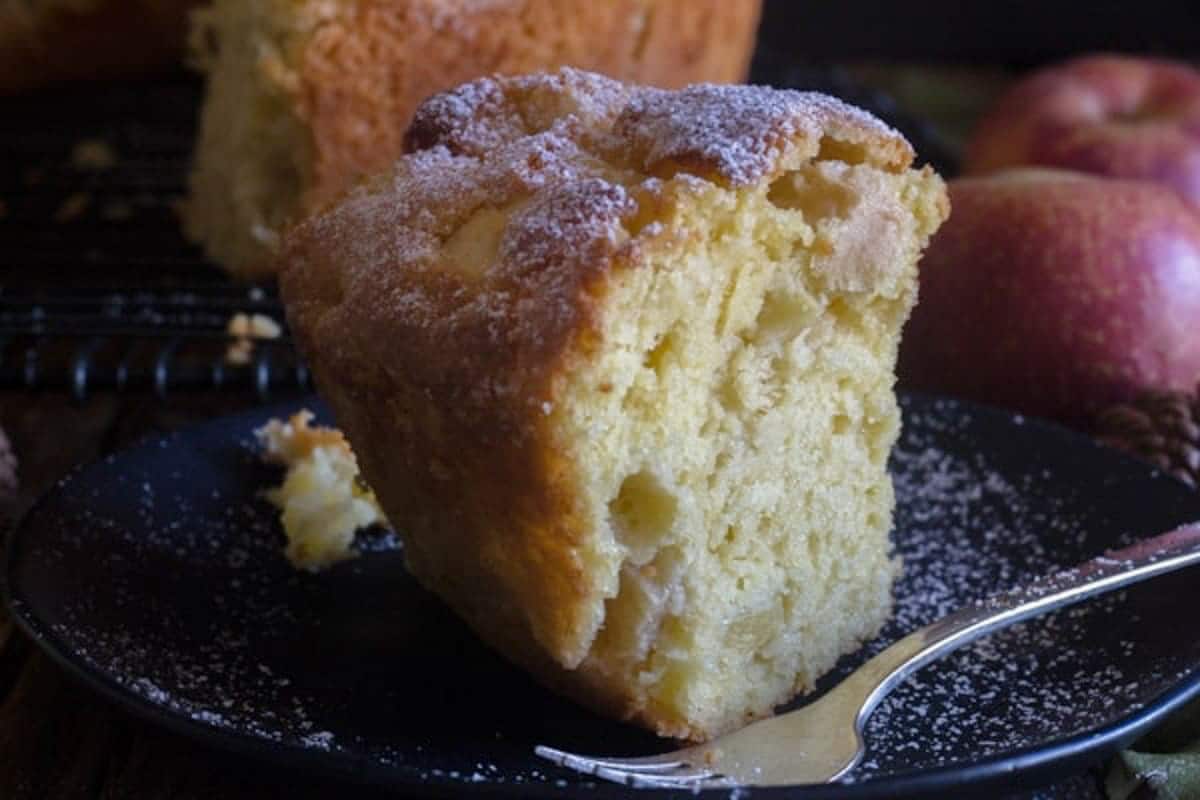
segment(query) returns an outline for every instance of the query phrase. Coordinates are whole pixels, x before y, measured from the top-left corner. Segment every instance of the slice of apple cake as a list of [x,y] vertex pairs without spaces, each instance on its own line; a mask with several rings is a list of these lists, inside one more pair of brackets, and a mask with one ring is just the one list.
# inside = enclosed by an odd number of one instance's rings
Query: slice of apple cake
[[593,74],[565,69],[554,74],[479,80],[425,102],[407,135],[408,154],[393,169],[295,230],[285,244],[282,285],[291,323],[372,487],[405,540],[411,571],[495,647],[560,691],[670,736],[702,740],[769,713],[878,631],[888,615],[897,568],[888,539],[894,497],[885,465],[900,424],[893,386],[898,339],[916,295],[918,254],[949,211],[943,183],[932,171],[910,169],[913,153],[903,138],[866,114],[825,96],[764,88],[699,85],[677,92],[625,86]]

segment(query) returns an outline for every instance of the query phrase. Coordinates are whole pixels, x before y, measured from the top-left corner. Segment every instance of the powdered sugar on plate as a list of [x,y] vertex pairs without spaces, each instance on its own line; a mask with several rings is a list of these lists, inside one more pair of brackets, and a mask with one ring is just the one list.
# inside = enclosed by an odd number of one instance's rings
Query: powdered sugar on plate
[[[1156,693],[1167,689],[1200,664],[1200,648],[1174,655],[1164,651],[1162,628],[1148,625],[1142,614],[1161,605],[1146,599],[1163,588],[1149,585],[1130,589],[1142,599],[1132,604],[1126,592],[1081,605],[989,637],[916,674],[885,700],[868,724],[869,755],[854,778],[942,766],[1019,751],[1041,741],[1086,733],[1121,714],[1142,708]],[[1104,550],[1091,542],[1094,522],[1078,513],[1103,486],[1081,492],[1077,480],[1044,467],[1016,471],[986,447],[971,451],[945,445],[971,433],[971,416],[954,405],[939,404],[908,417],[904,440],[892,458],[898,502],[896,540],[906,568],[897,588],[896,614],[880,639],[866,648],[868,653],[973,601],[1081,562]],[[1159,531],[1130,529],[1120,542]],[[1036,452],[1025,457],[1036,463]]]

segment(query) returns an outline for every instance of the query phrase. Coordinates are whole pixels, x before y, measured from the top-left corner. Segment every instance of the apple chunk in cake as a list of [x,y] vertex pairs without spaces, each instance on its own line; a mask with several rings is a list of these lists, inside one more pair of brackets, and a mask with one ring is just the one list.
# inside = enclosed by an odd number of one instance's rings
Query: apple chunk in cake
[[478,81],[424,103],[407,135],[408,153],[391,171],[297,229],[285,244],[282,285],[290,316],[322,390],[357,452],[365,476],[404,537],[411,571],[491,644],[556,688],[610,714],[638,721],[665,735],[702,740],[771,712],[876,632],[888,616],[896,567],[887,541],[894,498],[885,465],[900,423],[893,391],[896,345],[915,298],[919,252],[949,211],[942,182],[930,170],[912,170],[909,144],[875,119],[825,96],[751,87],[697,86],[678,92],[624,86],[588,73],[564,70],[554,74]]

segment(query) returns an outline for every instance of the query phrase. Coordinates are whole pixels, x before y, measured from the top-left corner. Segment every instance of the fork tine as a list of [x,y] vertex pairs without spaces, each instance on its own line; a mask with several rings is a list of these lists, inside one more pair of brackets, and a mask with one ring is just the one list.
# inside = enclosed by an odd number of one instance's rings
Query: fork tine
[[593,774],[597,777],[627,785],[636,788],[670,788],[697,787],[710,781],[716,777],[710,770],[689,770],[681,772],[661,773],[650,773],[612,769],[599,766]]
[[627,758],[582,756],[542,745],[535,747],[535,754],[562,766],[581,772],[592,774],[599,768],[604,768],[646,774],[652,774],[690,766],[689,762],[680,759],[675,752],[656,756]]
[[720,781],[722,785],[726,782],[711,770],[696,767],[674,754],[635,758],[598,758],[581,756],[545,746],[538,746],[535,750],[536,754],[566,768],[607,780],[639,788],[670,788],[693,787],[705,782]]

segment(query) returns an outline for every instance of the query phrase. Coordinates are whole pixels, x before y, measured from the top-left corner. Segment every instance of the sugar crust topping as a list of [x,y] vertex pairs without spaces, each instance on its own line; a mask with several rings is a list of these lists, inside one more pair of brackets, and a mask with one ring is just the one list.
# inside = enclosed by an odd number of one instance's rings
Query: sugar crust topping
[[[908,168],[914,155],[902,136],[871,116],[825,95],[751,86],[696,85],[678,92],[628,86],[596,74],[565,68],[555,73],[509,78],[483,78],[427,100],[417,112],[405,140],[407,153],[390,173],[373,180],[292,232],[284,252],[284,290],[294,314],[320,313],[332,329],[366,325],[378,327],[365,348],[381,347],[392,336],[445,356],[410,366],[428,383],[461,385],[467,373],[506,369],[543,365],[588,315],[589,286],[617,264],[634,262],[638,245],[623,223],[638,213],[640,202],[654,202],[671,179],[694,188],[706,183],[736,188],[770,179],[790,164],[818,156],[827,139],[849,147],[863,160],[892,172]],[[472,259],[486,261],[486,270],[453,261],[464,256],[446,245],[485,209],[502,217],[495,230],[470,231]],[[513,372],[511,389],[520,392],[521,375]],[[650,226],[646,237],[662,231]]]

